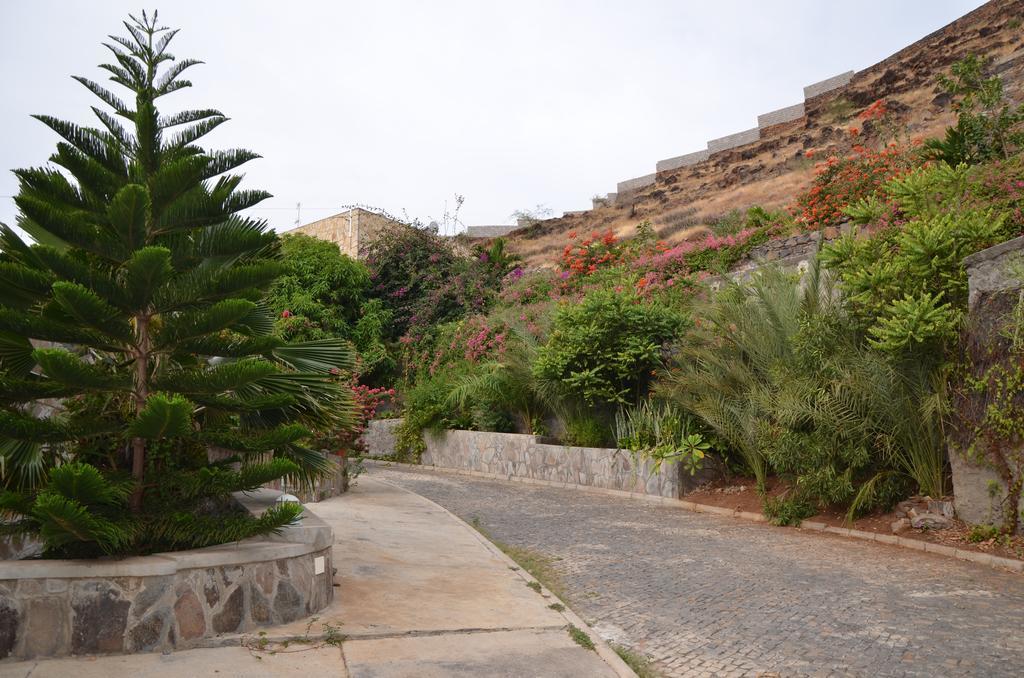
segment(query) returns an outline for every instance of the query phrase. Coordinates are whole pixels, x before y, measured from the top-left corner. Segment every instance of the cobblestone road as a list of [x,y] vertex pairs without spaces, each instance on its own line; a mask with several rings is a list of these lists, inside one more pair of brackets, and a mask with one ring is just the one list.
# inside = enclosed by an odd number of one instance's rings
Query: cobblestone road
[[1024,580],[1023,576],[937,556],[726,518],[584,492],[396,468],[370,468],[368,473],[421,494],[469,521],[477,517],[494,538],[553,556],[568,593],[567,602],[603,636],[649,655],[665,676],[964,676],[1024,676]]

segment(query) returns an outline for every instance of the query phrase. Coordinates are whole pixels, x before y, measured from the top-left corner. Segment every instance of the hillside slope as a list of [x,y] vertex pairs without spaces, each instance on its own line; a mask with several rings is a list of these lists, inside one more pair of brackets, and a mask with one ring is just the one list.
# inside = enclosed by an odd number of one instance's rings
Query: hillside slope
[[937,78],[955,62],[972,53],[991,58],[991,70],[1003,78],[1008,99],[1019,102],[1024,100],[1024,0],[994,0],[882,61],[855,74],[848,84],[805,101],[803,118],[762,129],[759,141],[709,155],[707,160],[691,166],[657,173],[655,182],[628,194],[619,194],[614,204],[539,222],[509,235],[511,248],[533,266],[551,265],[565,243],[567,231],[610,230],[627,237],[640,220],[650,220],[661,238],[673,244],[684,237],[689,226],[711,223],[733,210],[752,206],[783,207],[811,183],[816,161],[807,155],[813,149],[815,157],[848,153],[853,143],[880,143],[879,131],[867,123],[861,136],[854,141],[846,131],[860,112],[877,100],[884,100],[893,120],[911,139],[937,136],[954,120],[947,97],[937,89]]

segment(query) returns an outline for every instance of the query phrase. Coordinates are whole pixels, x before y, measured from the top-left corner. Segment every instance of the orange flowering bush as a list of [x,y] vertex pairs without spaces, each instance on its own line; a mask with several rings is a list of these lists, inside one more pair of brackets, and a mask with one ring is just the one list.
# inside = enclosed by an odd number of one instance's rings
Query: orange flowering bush
[[855,145],[851,154],[845,157],[831,156],[817,166],[815,179],[811,189],[798,197],[792,209],[793,215],[798,224],[809,230],[839,224],[844,218],[843,208],[874,193],[889,180],[907,174],[915,165],[914,156],[906,148],[892,144],[880,150],[872,150],[862,145]]
[[[609,229],[603,234],[594,231],[590,237],[582,240],[577,244],[569,244],[565,246],[561,257],[562,277],[567,278],[580,275],[588,275],[596,272],[599,267],[613,266],[621,262],[622,253],[622,246],[615,234]],[[575,231],[570,231],[568,235],[571,240],[575,240],[578,236]]]

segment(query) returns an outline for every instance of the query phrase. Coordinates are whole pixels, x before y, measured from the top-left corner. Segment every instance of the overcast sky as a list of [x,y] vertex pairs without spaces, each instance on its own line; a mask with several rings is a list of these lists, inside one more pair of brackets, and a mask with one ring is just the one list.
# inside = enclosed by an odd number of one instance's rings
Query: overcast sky
[[[174,0],[159,12],[163,24],[182,29],[170,50],[177,56],[199,58],[207,63],[188,71],[195,87],[161,99],[165,113],[196,106],[217,108],[233,119],[207,138],[210,148],[246,146],[264,157],[245,166],[248,186],[275,194],[256,213],[281,231],[293,226],[300,201],[302,223],[337,212],[345,204],[362,203],[425,220],[439,219],[458,193],[466,198],[460,217],[465,225],[509,223],[512,211],[544,204],[557,212],[588,208],[592,195],[614,191],[616,182],[652,172],[657,160],[704,148],[707,140],[755,126],[757,114],[802,101],[802,86],[848,70],[861,70],[982,4],[979,0],[861,0],[854,4],[820,0],[699,0],[610,2],[545,0],[400,2]],[[109,54],[100,44],[138,4],[119,1],[0,0],[0,220],[13,225],[16,182],[7,169],[44,164],[57,137],[29,114],[44,113],[94,125],[89,107],[99,101],[69,77],[72,73],[101,81]]]

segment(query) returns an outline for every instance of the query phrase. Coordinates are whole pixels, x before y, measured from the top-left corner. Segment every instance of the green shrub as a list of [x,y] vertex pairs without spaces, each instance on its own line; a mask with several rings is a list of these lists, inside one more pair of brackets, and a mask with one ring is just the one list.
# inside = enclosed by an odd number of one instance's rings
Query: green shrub
[[282,237],[281,250],[284,272],[271,287],[267,300],[276,318],[276,331],[287,339],[308,340],[336,337],[350,338],[352,326],[357,322],[369,283],[369,273],[363,264],[341,253],[336,244],[299,234]]
[[678,461],[692,476],[701,469],[705,458],[711,447],[702,434],[697,432],[690,417],[670,404],[657,405],[646,399],[637,406],[620,409],[616,414],[615,421],[616,443],[618,447],[654,460],[659,467],[664,461]]
[[575,403],[608,411],[619,405],[637,401],[645,395],[656,370],[663,365],[663,346],[674,339],[683,321],[678,313],[662,306],[644,302],[634,294],[598,290],[588,294],[577,304],[560,306],[555,314],[552,331],[546,344],[540,348],[533,368],[537,378]]
[[990,524],[984,524],[982,525],[975,525],[971,527],[967,539],[970,543],[978,543],[992,540],[997,538],[1001,534],[1000,527]]
[[608,423],[604,418],[587,413],[565,415],[563,422],[565,433],[563,442],[567,445],[582,447],[605,447],[611,445],[611,431]]
[[763,504],[763,512],[772,524],[783,526],[797,526],[804,520],[814,516],[817,512],[813,504],[805,498],[797,497],[765,497]]
[[[900,224],[883,221],[867,239],[854,230],[826,246],[820,255],[824,265],[837,274],[839,285],[855,318],[874,346],[890,353],[911,354],[935,366],[956,342],[966,305],[967,277],[962,261],[968,255],[1006,238],[1006,214],[970,207],[964,197],[969,185],[969,168],[940,164],[916,170],[905,177],[888,182],[883,191],[908,222]],[[864,201],[849,210],[860,222],[876,221],[879,212]]]
[[943,139],[932,139],[925,142],[926,156],[955,165],[961,163],[976,164],[995,159],[1005,159],[1024,146],[1024,106],[1014,106],[1004,96],[1002,79],[997,75],[985,77],[986,63],[983,58],[973,54],[953,64],[950,75],[940,76],[939,87],[953,98],[953,109],[957,114],[957,124],[947,129]]

